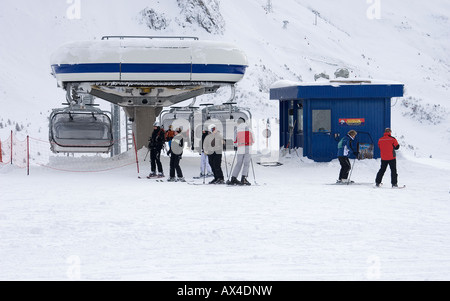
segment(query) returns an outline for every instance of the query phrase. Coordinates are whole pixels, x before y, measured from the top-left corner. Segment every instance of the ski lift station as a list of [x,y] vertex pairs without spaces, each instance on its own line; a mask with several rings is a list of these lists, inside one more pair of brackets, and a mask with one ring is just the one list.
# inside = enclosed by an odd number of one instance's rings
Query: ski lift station
[[[71,42],[63,45],[53,53],[51,60],[51,66],[59,87],[66,91],[66,107],[54,109],[50,117],[49,138],[54,152],[82,153],[87,152],[108,152],[120,142],[119,108],[123,108],[127,117],[127,130],[130,121],[136,147],[139,149],[146,145],[153,129],[153,124],[164,108],[206,94],[216,93],[220,87],[231,87],[234,95],[234,84],[243,78],[248,64],[246,56],[239,48],[232,44],[218,41],[201,41],[195,37],[110,36],[105,36],[101,40],[91,41]],[[102,112],[93,101],[97,98],[110,102],[115,109],[110,112]],[[112,154],[118,154],[120,150],[115,150]],[[127,145],[129,139],[127,132]],[[225,110],[230,110],[229,105]]]
[[399,83],[368,80],[337,79],[323,82],[305,83],[290,83],[283,81],[275,83],[270,90],[270,99],[279,100],[280,128],[280,147],[290,149],[303,148],[303,156],[318,162],[329,162],[337,157],[337,146],[340,138],[346,135],[352,129],[358,132],[356,139],[361,158],[380,158],[380,152],[377,146],[378,138],[382,136],[385,128],[391,126],[391,98],[396,97],[403,97],[404,85]]
[[214,124],[219,127],[224,138],[227,149],[233,149],[235,123],[233,122],[241,118],[250,124],[252,116],[250,109],[237,106],[237,103],[231,102],[232,97],[230,100],[220,105],[208,104],[201,104],[202,107],[194,106],[194,102],[190,105],[186,107],[177,107],[173,106],[168,109],[163,110],[160,114],[158,118],[162,126],[167,130],[171,124],[174,128],[179,127],[184,130],[187,130],[186,135],[188,144],[192,150],[199,150],[203,130],[208,128],[208,125]]

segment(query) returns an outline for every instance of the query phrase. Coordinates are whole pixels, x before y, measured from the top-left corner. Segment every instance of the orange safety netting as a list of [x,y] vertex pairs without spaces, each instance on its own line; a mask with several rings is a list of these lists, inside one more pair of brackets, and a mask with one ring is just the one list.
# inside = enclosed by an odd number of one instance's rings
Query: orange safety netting
[[[52,152],[51,142],[26,136],[23,140],[17,138],[12,131],[8,139],[0,141],[0,167],[9,164],[15,165],[20,168],[28,168],[35,166],[39,166],[55,170],[70,172],[99,172],[117,169],[136,164],[139,170],[137,153],[134,147],[118,155],[112,157],[109,153],[78,153],[64,152],[56,153]],[[124,138],[119,141],[122,145],[126,145],[126,139]]]

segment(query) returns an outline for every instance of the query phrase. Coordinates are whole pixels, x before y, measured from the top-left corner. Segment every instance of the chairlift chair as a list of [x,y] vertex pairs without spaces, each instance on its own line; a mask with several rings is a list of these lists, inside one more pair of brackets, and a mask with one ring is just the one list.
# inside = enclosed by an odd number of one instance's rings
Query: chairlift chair
[[72,108],[54,109],[50,115],[49,138],[51,145],[51,150],[55,153],[108,153],[115,142],[113,140],[111,119],[106,113],[96,108],[89,107],[84,109],[80,108]]

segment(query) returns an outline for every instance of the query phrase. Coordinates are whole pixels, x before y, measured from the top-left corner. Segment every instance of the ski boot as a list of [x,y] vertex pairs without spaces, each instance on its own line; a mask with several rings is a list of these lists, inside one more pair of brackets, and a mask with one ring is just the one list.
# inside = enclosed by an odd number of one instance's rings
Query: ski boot
[[215,183],[216,184],[225,184],[225,183],[224,179],[220,178],[222,179],[218,179]]
[[232,177],[230,181],[227,182],[228,185],[242,185],[242,184],[239,180],[238,181],[236,177]]
[[340,179],[336,181],[336,184],[352,184],[356,182],[350,180],[349,182],[348,179]]
[[185,178],[183,177],[179,177],[177,180],[177,182],[186,182]]
[[241,180],[241,184],[244,185],[250,186],[251,184],[247,179],[247,177],[246,176],[242,176]]

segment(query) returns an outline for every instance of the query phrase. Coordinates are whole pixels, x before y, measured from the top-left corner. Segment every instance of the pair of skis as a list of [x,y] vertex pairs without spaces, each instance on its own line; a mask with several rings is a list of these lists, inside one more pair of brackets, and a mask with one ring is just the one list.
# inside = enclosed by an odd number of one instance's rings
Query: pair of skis
[[244,187],[259,186],[266,185],[266,183],[262,184],[257,183],[253,183],[250,185],[232,185],[225,182],[221,184],[209,184],[209,182],[201,182],[195,181],[196,178],[194,176],[194,180],[191,181],[186,181],[187,184],[192,185],[208,185],[215,186],[213,185],[232,187]]
[[[389,188],[387,187],[382,187],[382,183],[380,186],[377,186],[373,183],[354,182],[349,182],[345,181],[346,182],[337,183],[335,183],[327,184],[328,185],[348,186],[355,186],[353,185],[360,186],[372,186],[375,188]],[[406,188],[406,185],[400,185],[402,186],[392,187],[392,189],[401,189]]]
[[[207,176],[203,176],[199,177],[193,177],[193,180],[191,181],[185,181],[189,184],[196,185],[223,185],[227,183],[226,182],[220,183],[212,183],[210,184],[210,182],[206,181]],[[203,181],[202,182],[196,181],[194,180],[200,180],[198,179],[203,179]],[[208,176],[211,177],[213,176]]]
[[[392,186],[392,189],[401,189],[406,188],[406,185],[402,185],[398,186]],[[383,188],[383,184],[379,184],[381,185],[379,186],[374,185],[373,187],[376,188]],[[387,186],[386,188],[388,188]]]
[[[163,180],[164,176],[148,176],[144,178],[152,180],[153,179],[157,182],[166,182]],[[138,179],[144,179],[143,177],[139,176],[138,175]]]

